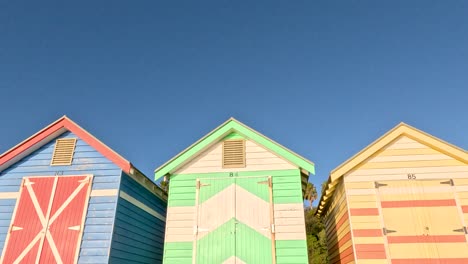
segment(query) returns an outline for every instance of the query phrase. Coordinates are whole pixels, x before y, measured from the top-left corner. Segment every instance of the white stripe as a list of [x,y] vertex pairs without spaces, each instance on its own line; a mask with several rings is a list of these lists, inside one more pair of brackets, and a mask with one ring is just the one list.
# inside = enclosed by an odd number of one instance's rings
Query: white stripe
[[14,264],[19,264],[22,260],[29,252],[37,242],[41,239],[42,234],[40,231],[33,240],[28,245],[17,258],[13,263]]
[[151,208],[139,201],[133,197],[129,195],[123,191],[120,191],[120,197],[129,202],[148,213],[161,220],[165,222],[166,218]]
[[17,199],[19,196],[19,192],[2,192],[4,193],[0,193],[0,199]]
[[67,228],[70,230],[79,231],[80,230],[80,226],[78,225],[76,226],[71,226]]
[[111,196],[117,196],[118,192],[118,190],[116,189],[103,189],[101,190],[92,190],[90,196],[93,197]]
[[22,227],[12,226],[11,232],[12,231],[24,230],[23,229]]
[[47,224],[45,217],[40,206],[37,198],[34,191],[31,186],[30,181],[29,179],[26,179],[25,185],[28,191],[33,204],[38,216],[41,223],[44,228]]
[[52,217],[50,217],[48,225],[50,226],[59,216],[66,208],[78,194],[88,182],[87,180],[86,182],[82,182],[67,199],[55,213]]
[[47,229],[46,235],[46,239],[47,239],[49,243],[49,247],[51,250],[55,259],[57,264],[63,264],[63,262],[61,259],[60,253],[59,253],[56,245],[50,233],[49,229]]

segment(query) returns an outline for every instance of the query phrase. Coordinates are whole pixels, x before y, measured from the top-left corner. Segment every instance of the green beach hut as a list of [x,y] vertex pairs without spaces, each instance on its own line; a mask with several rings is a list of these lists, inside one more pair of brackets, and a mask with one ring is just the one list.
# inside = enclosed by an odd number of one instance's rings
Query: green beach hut
[[168,182],[169,190],[164,251],[164,263],[196,263],[200,264],[233,263],[307,263],[307,251],[303,203],[303,196],[310,172],[314,174],[314,164],[295,153],[236,120],[231,118],[169,161],[155,170],[156,181],[163,177]]

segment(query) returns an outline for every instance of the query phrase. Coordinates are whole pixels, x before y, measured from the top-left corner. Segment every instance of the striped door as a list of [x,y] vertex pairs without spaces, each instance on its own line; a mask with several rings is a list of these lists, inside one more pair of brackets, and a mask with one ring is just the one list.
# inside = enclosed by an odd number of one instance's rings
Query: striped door
[[23,179],[19,198],[11,224],[4,251],[2,255],[1,263],[75,263],[80,240],[87,201],[89,196],[91,176],[67,176],[65,177],[31,177]]
[[413,180],[377,182],[384,225],[384,232],[388,245],[388,253],[393,263],[468,263],[468,244],[466,238],[466,229],[463,222],[461,210],[457,203],[453,188],[450,180]]
[[197,195],[197,229],[194,246],[194,263],[202,264],[225,263],[239,264],[246,263],[272,263],[273,255],[272,248],[272,234],[271,230],[272,220],[271,185],[269,177],[233,177],[222,179],[203,179],[199,181]]

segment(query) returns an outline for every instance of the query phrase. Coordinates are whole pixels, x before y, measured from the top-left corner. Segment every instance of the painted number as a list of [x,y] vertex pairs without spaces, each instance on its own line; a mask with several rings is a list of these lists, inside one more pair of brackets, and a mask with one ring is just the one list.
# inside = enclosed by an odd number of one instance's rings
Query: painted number
[[415,180],[416,179],[416,175],[412,173],[408,173],[410,174],[407,174],[409,180]]

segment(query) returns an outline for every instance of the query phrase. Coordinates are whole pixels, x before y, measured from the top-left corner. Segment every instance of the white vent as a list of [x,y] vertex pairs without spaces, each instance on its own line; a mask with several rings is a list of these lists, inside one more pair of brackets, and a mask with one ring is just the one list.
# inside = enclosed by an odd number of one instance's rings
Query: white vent
[[245,151],[245,140],[227,140],[223,142],[223,159],[222,157],[223,164],[223,168],[241,168],[245,167],[245,162],[246,158]]
[[71,165],[73,157],[77,139],[75,138],[65,138],[61,139],[57,139],[56,142],[51,162],[51,166],[66,166]]

